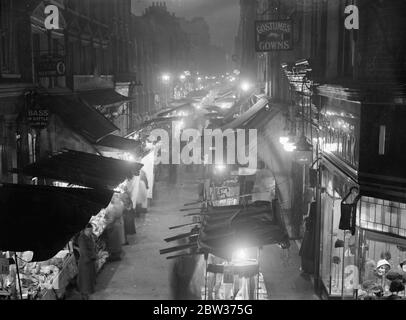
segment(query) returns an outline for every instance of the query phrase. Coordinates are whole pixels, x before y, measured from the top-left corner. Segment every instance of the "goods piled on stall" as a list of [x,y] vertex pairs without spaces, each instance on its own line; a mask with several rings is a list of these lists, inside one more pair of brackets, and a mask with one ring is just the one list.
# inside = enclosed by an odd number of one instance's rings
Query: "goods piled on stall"
[[93,225],[94,236],[98,239],[96,243],[97,255],[96,267],[99,271],[108,258],[104,234],[109,226],[109,213],[118,216],[122,215],[123,207],[120,202],[125,190],[117,185],[138,175],[143,165],[132,161],[125,161],[72,150],[63,150],[23,168],[20,173],[32,177],[49,179],[51,183],[59,184],[59,187],[53,186],[9,184],[0,184],[0,224],[4,230],[0,233],[0,299],[58,299],[63,297],[67,286],[76,276],[78,272],[77,260],[79,253],[77,246],[77,236],[89,222]]
[[[75,259],[72,253],[68,250],[62,250],[53,258],[47,261],[39,262],[30,262],[33,256],[33,252],[25,252],[14,255],[17,259],[19,273],[17,276],[17,267],[15,263],[15,258],[9,258],[12,262],[9,266],[8,270],[4,272],[0,289],[23,298],[24,299],[54,299],[62,297],[65,293],[65,289],[71,279],[73,279],[77,273],[77,267]],[[10,252],[3,255],[10,256]],[[18,282],[18,277],[20,280],[20,284]],[[21,293],[20,290],[20,285],[21,283]]]

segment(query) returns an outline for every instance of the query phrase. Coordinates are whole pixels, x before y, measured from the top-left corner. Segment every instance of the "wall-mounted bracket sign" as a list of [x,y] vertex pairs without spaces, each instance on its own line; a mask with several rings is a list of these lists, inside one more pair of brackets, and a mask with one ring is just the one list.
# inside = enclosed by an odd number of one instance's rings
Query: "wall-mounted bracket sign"
[[257,52],[282,51],[291,50],[293,49],[293,25],[292,20],[264,20],[260,21],[255,21],[255,44]]
[[34,129],[43,129],[48,126],[49,116],[50,112],[48,107],[40,105],[37,101],[37,97],[38,97],[37,93],[31,91],[26,94],[27,114],[27,121],[30,127]]
[[66,71],[66,67],[65,62],[63,57],[51,56],[43,56],[38,60],[37,67],[37,73],[39,77],[55,77],[64,76]]
[[31,128],[38,129],[43,129],[47,127],[49,118],[49,111],[47,108],[43,107],[38,107],[40,108],[29,109],[28,112],[28,121]]

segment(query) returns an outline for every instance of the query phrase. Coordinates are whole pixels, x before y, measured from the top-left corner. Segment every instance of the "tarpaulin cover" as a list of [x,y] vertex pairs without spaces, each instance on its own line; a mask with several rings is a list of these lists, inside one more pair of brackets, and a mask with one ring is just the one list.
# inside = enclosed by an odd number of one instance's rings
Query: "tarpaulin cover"
[[91,106],[95,107],[104,106],[109,106],[122,104],[129,101],[134,100],[118,93],[113,89],[100,89],[98,90],[94,90],[81,92],[79,95],[82,100]]
[[265,98],[261,98],[258,102],[247,111],[241,115],[233,121],[223,126],[222,130],[231,129],[243,128],[244,124],[252,119],[255,115],[269,104],[269,100]]
[[44,261],[50,259],[63,249],[74,235],[84,229],[92,216],[97,214],[110,203],[113,192],[108,190],[99,190],[80,188],[64,188],[45,186],[1,184],[0,189],[0,224],[1,228],[0,237],[0,250],[21,252],[26,251],[34,251],[33,261]]
[[100,140],[97,144],[97,145],[116,149],[126,151],[135,151],[141,144],[141,142],[133,139],[129,139],[114,135],[108,135]]
[[[204,212],[202,216],[203,220],[199,228],[199,234],[197,239],[189,239],[189,245],[198,248],[198,252],[207,252],[226,259],[231,259],[232,251],[243,248],[258,247],[273,244],[280,244],[289,247],[289,236],[280,216],[274,211],[270,202],[264,201],[259,201],[245,207],[241,206],[231,206],[215,208],[213,207],[209,208],[208,212]],[[178,247],[161,250],[161,254],[178,251]],[[185,234],[186,238],[192,234]]]
[[52,113],[57,114],[65,122],[67,126],[87,139],[92,143],[95,143],[104,137],[119,130],[115,125],[102,114],[93,107],[87,105],[79,100],[76,95],[71,94],[69,95],[40,95],[38,98],[38,103],[43,107],[48,107]]
[[55,155],[24,167],[22,173],[29,176],[53,179],[87,187],[96,188],[101,188],[114,189],[126,179],[138,175],[143,165],[138,163],[111,158],[101,156],[77,151],[65,150]]

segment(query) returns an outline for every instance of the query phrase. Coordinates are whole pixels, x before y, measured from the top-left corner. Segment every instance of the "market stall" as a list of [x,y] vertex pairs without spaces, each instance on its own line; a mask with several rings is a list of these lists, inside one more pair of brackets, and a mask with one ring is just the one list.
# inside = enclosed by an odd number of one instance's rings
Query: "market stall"
[[[189,217],[193,217],[193,222],[186,224],[171,227],[172,230],[192,225],[194,226],[190,232],[184,233],[165,239],[168,242],[187,240],[186,243],[161,250],[161,254],[174,254],[166,259],[175,259],[190,255],[203,255],[206,263],[206,270],[204,290],[201,295],[205,299],[223,299],[227,300],[234,299],[240,300],[251,299],[266,299],[266,292],[262,274],[260,273],[259,258],[261,248],[266,245],[277,244],[284,249],[289,248],[290,244],[289,237],[281,219],[272,209],[271,201],[257,201],[249,204],[225,206],[205,206],[190,210],[201,210],[198,212],[185,214]],[[180,254],[173,253],[183,252]]]
[[[0,233],[0,259],[1,270],[0,297],[16,299],[40,299],[51,300],[63,298],[67,285],[76,277],[78,252],[74,250],[75,246],[75,238],[87,223],[91,222],[96,239],[97,254],[96,269],[100,270],[108,257],[105,231],[114,221],[113,217],[122,217],[126,182],[139,175],[142,164],[114,159],[70,150],[65,150],[26,167],[20,172],[29,176],[48,179],[59,186],[1,185],[0,192],[0,203],[3,209],[0,215],[0,225],[5,226],[8,232]],[[14,215],[15,211],[22,214]]]
[[1,274],[0,289],[6,298],[17,299],[55,299],[63,297],[67,285],[77,272],[76,262],[73,252],[72,239],[76,233],[80,232],[88,222],[90,218],[98,212],[110,202],[113,192],[108,190],[99,190],[80,188],[67,188],[44,186],[1,184],[0,189],[0,204],[2,208],[0,216],[0,224],[3,228],[0,234],[0,244]]

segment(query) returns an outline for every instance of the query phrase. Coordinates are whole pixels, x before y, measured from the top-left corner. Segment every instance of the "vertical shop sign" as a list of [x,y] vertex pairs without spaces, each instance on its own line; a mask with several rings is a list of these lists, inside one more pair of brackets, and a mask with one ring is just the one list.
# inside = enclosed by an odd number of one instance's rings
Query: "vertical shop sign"
[[280,51],[291,50],[293,49],[293,25],[292,20],[271,20],[267,21],[255,21],[255,41],[256,51],[259,52]]

